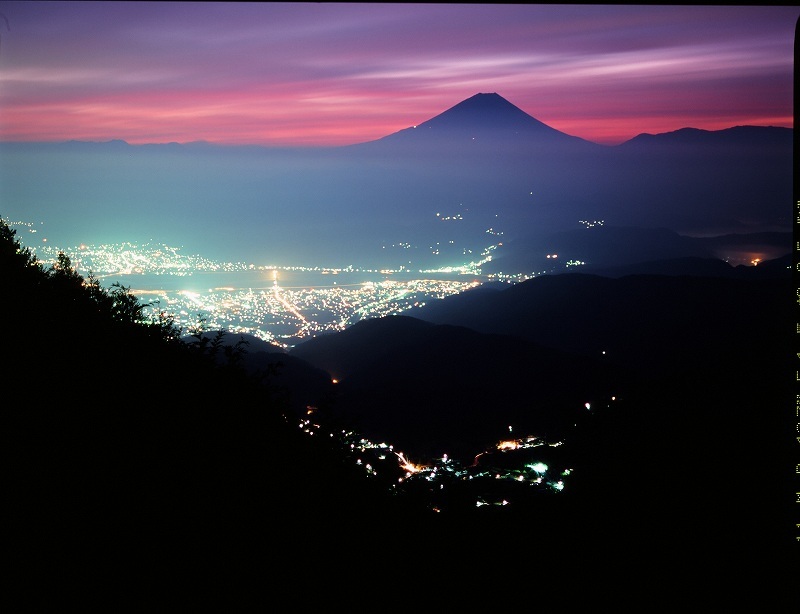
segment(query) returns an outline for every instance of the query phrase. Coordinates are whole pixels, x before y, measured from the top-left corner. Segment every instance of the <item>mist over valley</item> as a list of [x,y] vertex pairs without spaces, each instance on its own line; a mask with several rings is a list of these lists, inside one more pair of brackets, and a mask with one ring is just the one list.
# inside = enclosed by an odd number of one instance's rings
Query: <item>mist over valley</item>
[[[153,241],[180,246],[213,259],[277,265],[426,269],[458,266],[492,257],[492,267],[514,273],[534,271],[552,234],[579,231],[591,225],[668,230],[690,237],[789,231],[792,182],[792,129],[740,126],[714,132],[688,129],[666,134],[640,136],[618,146],[598,145],[551,129],[497,94],[477,94],[427,121],[372,142],[333,148],[228,147],[201,143],[129,145],[124,142],[0,143],[0,181],[5,219],[42,222],[37,237],[57,246]],[[591,258],[603,261],[602,249]]]
[[[269,389],[309,436],[341,437],[350,461],[388,491],[438,514],[467,517],[508,506],[512,514],[549,513],[572,520],[591,510],[591,529],[650,535],[652,524],[700,508],[687,524],[721,541],[737,523],[725,498],[744,482],[756,492],[736,505],[756,515],[762,506],[780,507],[783,418],[774,409],[792,398],[788,383],[791,228],[793,129],[741,126],[713,132],[688,128],[665,134],[642,135],[616,146],[600,145],[553,130],[496,94],[478,94],[426,121],[375,141],[334,148],[280,148],[219,146],[206,143],[131,145],[124,142],[0,143],[0,211],[27,247],[53,258],[58,249],[106,282],[121,281],[177,319],[188,343],[210,343],[219,333],[222,347],[245,347],[239,363],[251,374],[269,373]],[[203,333],[190,330],[203,313],[213,325]],[[193,388],[192,402],[203,403],[203,385]],[[784,530],[783,515],[770,529],[773,538]],[[92,380],[92,355],[80,364]],[[664,535],[680,535],[685,524],[678,523]],[[746,446],[748,462],[731,461]],[[238,407],[234,390],[222,405]]]

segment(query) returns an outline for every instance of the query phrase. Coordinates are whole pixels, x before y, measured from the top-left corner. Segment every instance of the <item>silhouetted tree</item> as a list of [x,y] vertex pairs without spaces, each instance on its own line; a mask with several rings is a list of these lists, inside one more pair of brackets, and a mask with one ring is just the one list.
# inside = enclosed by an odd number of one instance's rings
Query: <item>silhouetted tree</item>
[[265,382],[246,373],[240,364],[246,341],[223,347],[221,331],[213,340],[186,344],[169,314],[148,321],[143,305],[124,285],[104,289],[91,274],[86,279],[77,273],[64,252],[47,268],[16,240],[15,232],[0,218],[0,320],[2,324],[3,412],[12,424],[10,479],[11,522],[33,549],[67,541],[67,548],[99,548],[106,557],[126,548],[159,547],[177,540],[185,545],[201,538],[206,545],[242,538],[268,544],[271,550],[296,548],[298,536],[314,527],[315,534],[335,536],[374,517],[391,526],[401,513],[390,496],[374,485],[330,440],[309,437],[285,418],[282,404],[273,399]]

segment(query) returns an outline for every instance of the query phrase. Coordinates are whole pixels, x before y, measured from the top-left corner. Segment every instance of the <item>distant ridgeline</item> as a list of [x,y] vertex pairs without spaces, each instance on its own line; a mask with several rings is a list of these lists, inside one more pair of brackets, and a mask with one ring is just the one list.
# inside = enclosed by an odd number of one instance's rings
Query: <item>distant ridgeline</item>
[[[0,143],[0,195],[7,219],[42,222],[37,238],[62,246],[150,240],[180,246],[218,260],[285,265],[427,269],[491,260],[495,267],[514,274],[541,270],[547,256],[599,266],[617,266],[625,249],[613,238],[594,249],[563,249],[561,243],[574,243],[568,233],[582,231],[586,237],[604,227],[670,231],[689,238],[791,231],[790,209],[793,196],[793,130],[788,128],[740,126],[714,132],[689,128],[663,134],[641,135],[617,146],[602,146],[554,130],[494,93],[476,95],[428,120],[375,141],[345,147],[294,149],[213,146],[206,144],[129,145],[123,142]],[[684,242],[683,249],[656,257],[691,256],[710,245]]]
[[4,221],[0,226],[0,321],[6,324],[1,349],[9,434],[9,526],[28,552],[92,552],[100,562],[138,549],[149,563],[173,564],[165,550],[206,560],[214,544],[247,544],[281,564],[290,556],[326,576],[339,566],[358,570],[378,559],[396,577],[395,554],[403,550],[427,562],[466,540],[478,547],[462,560],[468,573],[503,557],[508,548],[547,554],[596,542],[607,552],[658,555],[666,548],[706,555],[757,548],[770,556],[742,559],[741,568],[778,559],[795,537],[790,452],[795,441],[791,256],[793,129],[743,126],[712,132],[691,129],[639,137],[611,148],[556,132],[495,94],[478,94],[426,122],[376,141],[342,148],[293,150],[195,145],[131,146],[125,143],[0,143],[1,219],[33,221],[31,240],[60,246],[153,241],[226,262],[310,266],[427,269],[480,261],[487,272],[546,273],[516,284],[486,284],[400,315],[362,321],[341,332],[318,336],[283,353],[178,334],[168,319],[144,324],[136,302],[122,289],[107,292],[72,271],[68,258],[42,268],[23,250]]

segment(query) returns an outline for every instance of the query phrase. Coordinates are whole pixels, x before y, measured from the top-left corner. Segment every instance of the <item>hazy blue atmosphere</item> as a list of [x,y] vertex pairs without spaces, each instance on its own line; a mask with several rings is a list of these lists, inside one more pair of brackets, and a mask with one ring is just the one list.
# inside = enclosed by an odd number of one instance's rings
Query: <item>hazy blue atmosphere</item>
[[487,249],[525,273],[532,265],[514,256],[521,242],[542,252],[542,237],[600,222],[613,227],[667,228],[681,234],[701,236],[790,230],[793,54],[797,7],[749,6],[478,5],[303,3],[2,2],[2,53],[0,57],[0,191],[5,219],[36,224],[36,242],[64,245],[159,241],[222,260],[243,260],[258,265],[440,267],[481,260]]
[[[562,577],[590,606],[651,603],[778,612],[797,597],[796,578],[784,582],[787,552],[797,545],[796,276],[797,215],[793,85],[797,7],[769,6],[143,2],[0,2],[0,316],[7,413],[21,422],[11,457],[13,521],[41,579],[41,563],[63,542],[71,572],[75,553],[98,553],[76,587],[99,581],[94,569],[129,579],[125,567],[161,568],[167,585],[184,563],[251,573],[260,596],[290,578],[303,586],[286,604],[314,595],[347,608],[381,575],[380,599],[436,593],[457,610],[448,595],[490,591],[492,603],[537,603]],[[605,604],[574,571],[614,575]]]
[[438,268],[474,261],[490,246],[502,243],[493,257],[501,260],[525,241],[528,248],[555,232],[579,230],[598,220],[608,226],[664,228],[689,236],[789,231],[792,184],[792,130],[787,128],[741,127],[718,131],[687,130],[635,139],[616,146],[598,145],[555,131],[525,113],[498,94],[477,94],[413,128],[361,145],[332,148],[282,150],[273,148],[200,145],[130,145],[120,141],[101,143],[2,143],[0,184],[7,219],[38,223],[36,239],[64,246],[150,240],[181,246],[211,258],[276,265]]

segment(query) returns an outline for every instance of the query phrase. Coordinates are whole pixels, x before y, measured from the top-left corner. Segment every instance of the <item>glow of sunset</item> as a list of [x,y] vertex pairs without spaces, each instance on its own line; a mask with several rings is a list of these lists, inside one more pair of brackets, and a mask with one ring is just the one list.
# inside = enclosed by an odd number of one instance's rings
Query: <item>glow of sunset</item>
[[644,133],[662,133],[686,127],[714,130],[740,125],[793,127],[793,36],[800,9],[789,6],[707,6],[607,5],[158,2],[2,2],[0,10],[0,141],[124,140],[132,144],[201,141],[278,146],[336,146],[374,140],[429,119],[479,92],[495,92],[554,129],[595,142],[614,145]]

